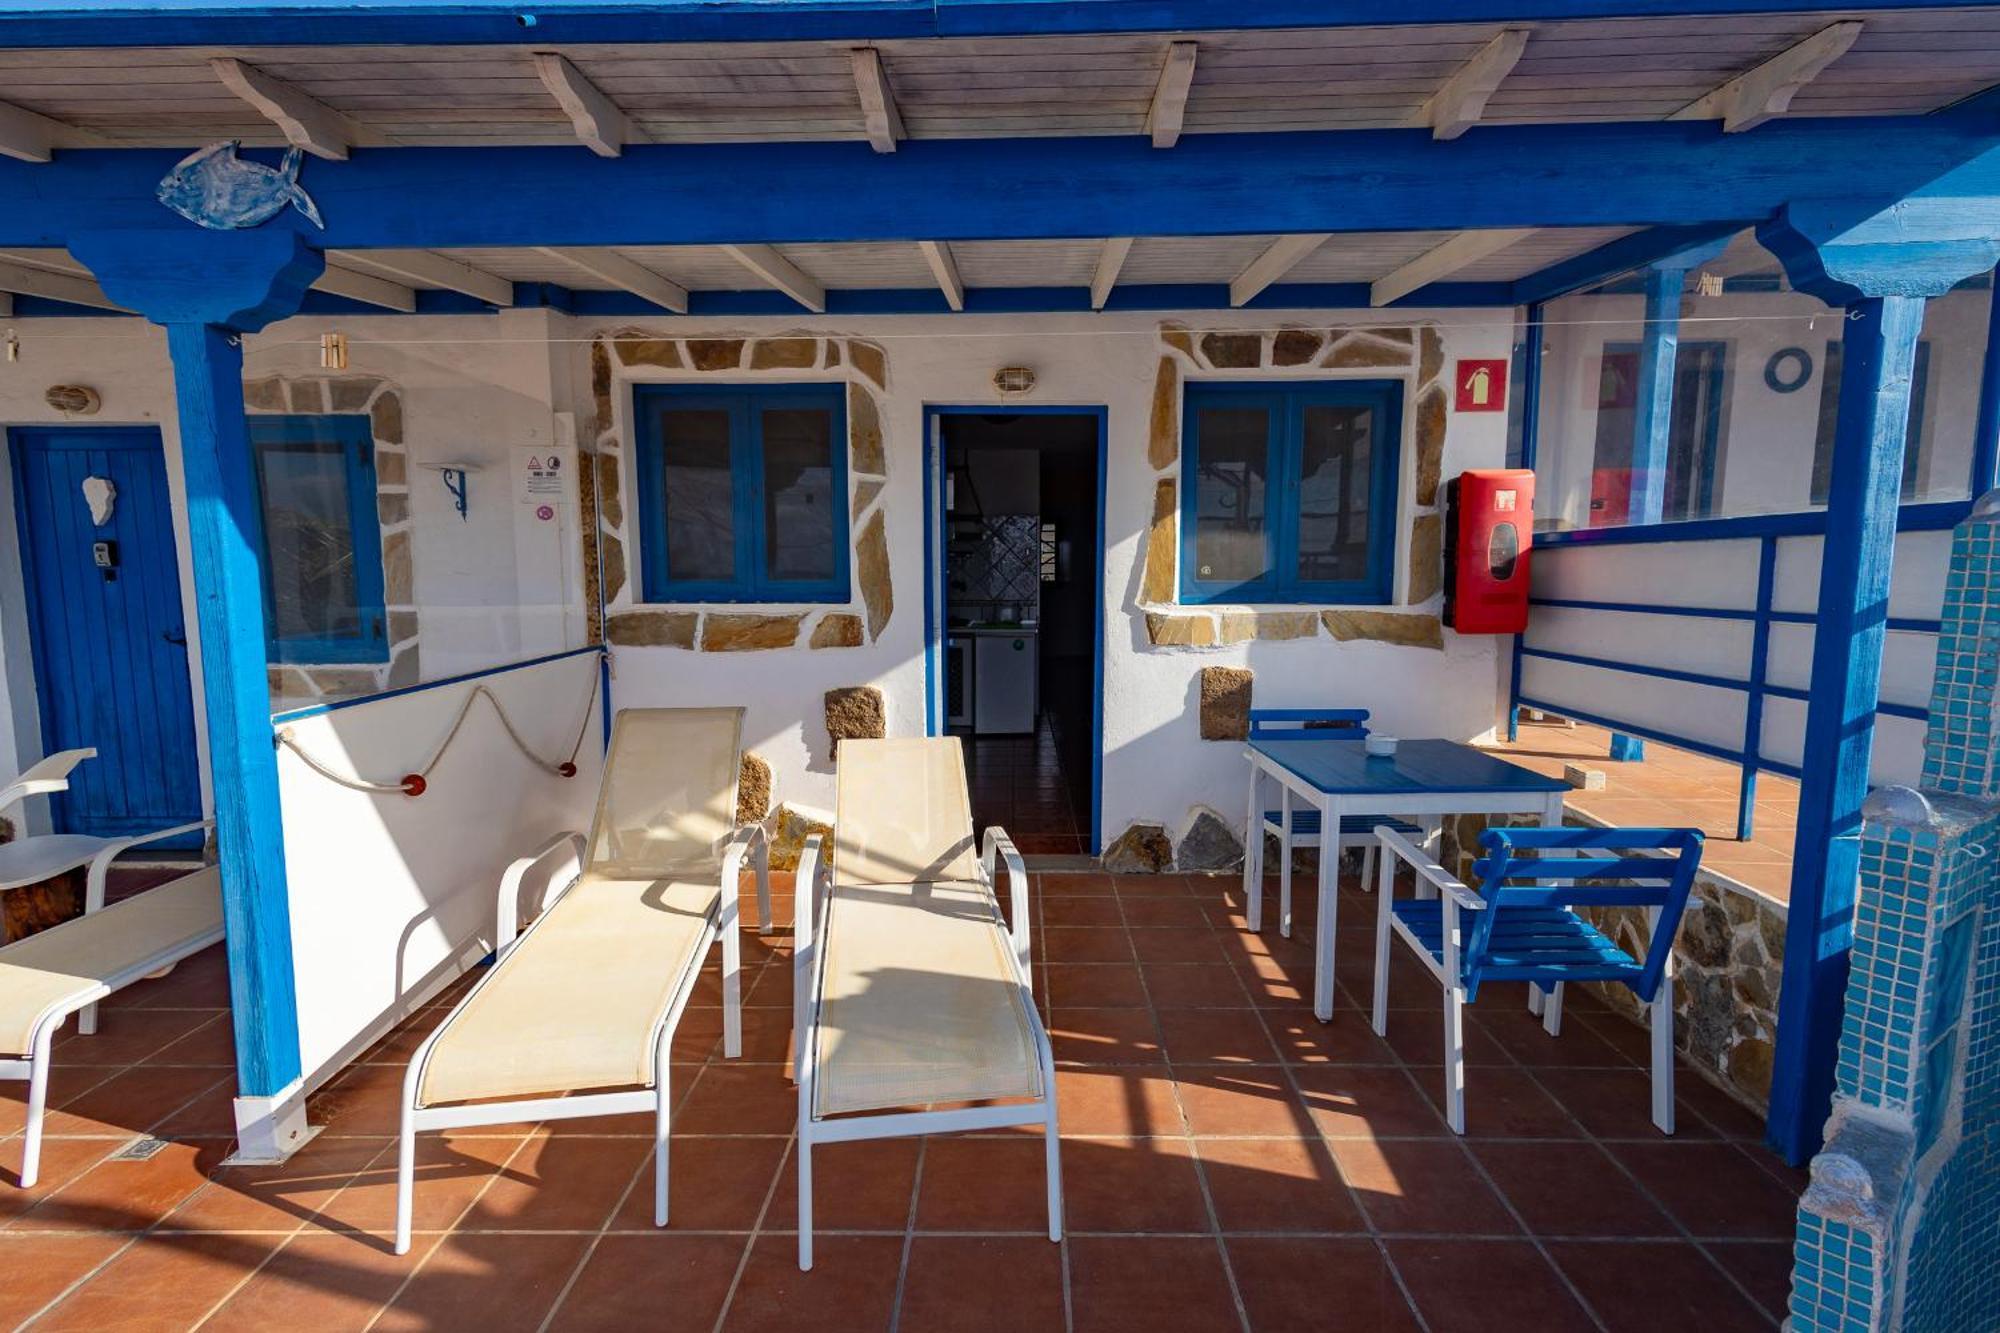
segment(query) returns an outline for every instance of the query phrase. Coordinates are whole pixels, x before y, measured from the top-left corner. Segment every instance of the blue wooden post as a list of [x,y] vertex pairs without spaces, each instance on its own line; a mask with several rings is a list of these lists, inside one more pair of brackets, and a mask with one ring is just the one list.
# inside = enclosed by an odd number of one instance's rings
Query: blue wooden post
[[1846,308],[1842,378],[1830,476],[1793,871],[1767,1137],[1775,1149],[1796,1165],[1817,1151],[1830,1104],[1844,1003],[1859,862],[1861,807],[1867,795],[1915,354],[1926,300],[1996,262],[2000,243],[1978,238],[2000,236],[2000,199],[1969,198],[1945,201],[1910,201],[1890,215],[1861,217],[1840,201],[1797,202],[1758,229],[1759,240],[1782,262],[1796,288]]
[[264,609],[257,543],[257,493],[244,410],[240,335],[295,309],[324,261],[292,232],[189,232],[81,234],[70,246],[115,300],[166,326],[173,365],[189,527],[236,1042],[241,1148],[246,1156],[280,1155],[303,1124],[302,1105],[293,1116],[278,1110],[301,1079],[290,925],[266,664]]
[[1631,456],[1628,521],[1635,524],[1652,524],[1662,522],[1668,471],[1681,297],[1686,269],[1678,265],[1664,264],[1649,269],[1644,276],[1645,304],[1640,346]]
[[1975,498],[2000,485],[2000,268],[1991,275],[1990,302],[1982,369],[1981,387],[1974,429],[1970,494]]
[[[1523,354],[1523,371],[1517,392],[1521,394],[1521,436],[1518,466],[1531,472],[1536,469],[1539,455],[1539,429],[1545,341],[1544,306],[1538,302],[1527,306]],[[1511,648],[1509,697],[1506,732],[1509,743],[1519,738],[1520,691],[1523,635],[1518,634],[1513,637]]]

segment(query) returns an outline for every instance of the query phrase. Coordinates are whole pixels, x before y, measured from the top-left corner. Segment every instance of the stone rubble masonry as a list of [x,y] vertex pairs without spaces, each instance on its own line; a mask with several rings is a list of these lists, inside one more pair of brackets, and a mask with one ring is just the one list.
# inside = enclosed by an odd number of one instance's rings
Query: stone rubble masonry
[[749,613],[710,613],[703,617],[700,644],[704,652],[737,652],[791,647],[796,643],[806,613],[757,614]]
[[1250,669],[1224,666],[1209,666],[1201,669],[1199,675],[1199,732],[1201,739],[1209,741],[1243,741],[1248,737],[1254,675]]
[[1226,818],[1204,805],[1192,808],[1189,824],[1174,849],[1174,866],[1179,871],[1195,873],[1241,871],[1245,848]]
[[1139,822],[1131,825],[1103,851],[1101,862],[1104,871],[1121,874],[1154,874],[1167,872],[1173,868],[1173,847],[1165,828],[1157,823]]
[[771,837],[770,866],[772,870],[791,871],[796,869],[806,841],[815,834],[822,835],[821,865],[831,853],[832,813],[813,806],[787,801],[778,806],[774,819]]
[[740,762],[736,823],[743,825],[762,823],[770,814],[773,790],[773,774],[769,763],[754,752],[744,752]]
[[846,739],[880,739],[887,735],[885,699],[881,691],[873,686],[852,686],[827,690],[823,697],[824,722],[829,741],[830,759],[837,759],[839,742]]

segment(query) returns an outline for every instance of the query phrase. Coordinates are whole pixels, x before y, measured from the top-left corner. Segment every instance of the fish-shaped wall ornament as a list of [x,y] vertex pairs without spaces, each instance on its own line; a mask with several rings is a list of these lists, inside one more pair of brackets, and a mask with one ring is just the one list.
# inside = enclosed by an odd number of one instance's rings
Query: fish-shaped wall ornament
[[301,156],[299,148],[289,149],[276,169],[238,157],[239,141],[229,140],[210,145],[184,158],[160,181],[156,198],[169,209],[201,226],[220,230],[250,228],[264,223],[288,206],[294,206],[317,227],[325,227],[315,204],[297,182]]

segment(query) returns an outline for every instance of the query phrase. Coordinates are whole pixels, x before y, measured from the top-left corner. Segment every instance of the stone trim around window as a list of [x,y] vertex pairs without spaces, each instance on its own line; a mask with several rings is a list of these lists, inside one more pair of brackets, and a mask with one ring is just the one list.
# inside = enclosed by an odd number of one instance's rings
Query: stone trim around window
[[[1152,510],[1135,610],[1144,618],[1148,643],[1168,649],[1209,649],[1250,641],[1328,637],[1341,641],[1364,640],[1443,650],[1441,613],[1443,524],[1440,486],[1447,417],[1442,336],[1431,327],[1286,328],[1273,333],[1195,332],[1168,322],[1159,327],[1161,346],[1150,413],[1147,458],[1155,474]],[[1315,608],[1187,607],[1178,602],[1179,504],[1183,386],[1186,371],[1250,371],[1304,367],[1346,371],[1379,370],[1415,374],[1412,402],[1416,508],[1404,554],[1408,567],[1403,608]]]
[[266,675],[272,696],[292,703],[361,696],[421,683],[419,611],[414,593],[413,517],[410,502],[403,393],[395,383],[377,376],[303,376],[269,375],[244,382],[245,410],[252,414],[325,415],[368,415],[376,474],[388,659],[385,663],[269,664]]
[[[621,647],[663,647],[715,652],[850,648],[881,640],[894,612],[894,590],[886,537],[885,493],[889,452],[880,395],[886,388],[889,362],[882,346],[865,340],[801,333],[764,337],[671,337],[636,327],[597,336],[589,348],[595,430],[580,469],[584,568],[598,571],[598,580],[586,580],[587,624],[591,640]],[[623,502],[623,452],[615,408],[634,383],[695,382],[706,374],[728,375],[734,383],[783,382],[800,371],[822,371],[845,369],[851,557],[857,588],[856,599],[826,608],[752,611],[696,604],[657,605],[641,602],[632,583],[631,556],[638,520]]]

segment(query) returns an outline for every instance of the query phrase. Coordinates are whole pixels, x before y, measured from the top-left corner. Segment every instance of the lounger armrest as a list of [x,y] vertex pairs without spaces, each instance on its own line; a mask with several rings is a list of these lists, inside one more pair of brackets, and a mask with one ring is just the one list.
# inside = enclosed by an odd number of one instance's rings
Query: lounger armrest
[[816,974],[817,940],[820,926],[819,911],[823,835],[815,832],[805,840],[795,871],[794,887],[793,988],[794,1025],[793,1074],[795,1081],[803,1083],[810,1079],[812,1060],[809,1040],[815,995],[813,981]]
[[520,888],[528,872],[566,846],[571,852],[573,872],[560,888],[546,898],[544,907],[549,906],[581,876],[586,850],[586,839],[581,833],[570,831],[556,835],[534,853],[514,861],[503,874],[497,896],[494,943],[496,962],[506,956],[519,936]]
[[[201,820],[154,831],[149,833],[114,839],[97,852],[90,863],[87,875],[84,911],[87,915],[103,907],[109,870],[114,860],[134,847],[213,828],[213,820]],[[87,752],[77,751],[66,752],[53,758],[94,754],[95,750]],[[65,780],[57,790],[68,787]],[[36,769],[51,761],[45,759]]]
[[[1383,847],[1394,856],[1412,867],[1415,873],[1466,910],[1483,910],[1487,905],[1484,899],[1450,873],[1427,852],[1412,843],[1405,837],[1386,827],[1378,827],[1375,832]],[[1382,875],[1384,883],[1393,884],[1393,864],[1385,859]]]
[[996,856],[1003,862],[1008,875],[1010,894],[1011,937],[1023,977],[1032,978],[1030,928],[1028,902],[1028,881],[1024,861],[1008,834],[998,825],[986,829],[982,854],[982,869],[989,884],[997,890],[998,882],[995,878]]
[[4,787],[0,787],[0,814],[31,796],[60,793],[68,789],[68,774],[82,761],[96,757],[97,751],[92,747],[62,751],[45,757],[20,774]]

